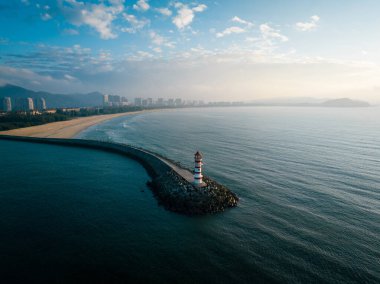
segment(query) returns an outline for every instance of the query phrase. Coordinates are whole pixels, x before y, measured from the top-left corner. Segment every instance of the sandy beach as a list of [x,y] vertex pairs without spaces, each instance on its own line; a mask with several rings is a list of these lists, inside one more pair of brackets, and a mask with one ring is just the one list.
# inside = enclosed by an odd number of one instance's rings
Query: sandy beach
[[50,123],[42,125],[35,126],[4,131],[0,131],[0,135],[8,135],[21,136],[49,138],[72,138],[80,132],[91,126],[95,125],[108,120],[118,117],[136,114],[138,113],[147,112],[145,111],[138,111],[134,112],[118,113],[116,114],[100,115],[85,117],[81,117],[70,120]]

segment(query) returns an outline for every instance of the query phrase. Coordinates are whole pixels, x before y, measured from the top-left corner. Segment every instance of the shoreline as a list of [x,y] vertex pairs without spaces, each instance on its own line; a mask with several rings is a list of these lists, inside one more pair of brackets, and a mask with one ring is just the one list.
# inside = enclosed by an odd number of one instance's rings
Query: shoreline
[[143,110],[139,111],[112,114],[100,115],[76,118],[69,120],[49,123],[41,125],[34,126],[3,131],[0,131],[0,135],[24,136],[28,137],[49,138],[72,138],[81,132],[90,127],[112,119],[124,116],[139,114],[158,110]]
[[207,186],[201,188],[194,185],[193,174],[188,170],[179,166],[171,161],[160,156],[152,152],[126,144],[93,140],[78,139],[72,138],[89,127],[114,118],[158,110],[143,110],[133,112],[82,117],[66,121],[55,122],[42,125],[4,131],[0,132],[0,139],[33,143],[56,144],[66,146],[70,146],[92,148],[119,153],[135,160],[142,164],[152,179],[147,184],[158,200],[167,210],[187,215],[200,215],[211,214],[225,211],[228,208],[236,207],[239,199],[232,191],[208,177],[204,177],[207,183]]

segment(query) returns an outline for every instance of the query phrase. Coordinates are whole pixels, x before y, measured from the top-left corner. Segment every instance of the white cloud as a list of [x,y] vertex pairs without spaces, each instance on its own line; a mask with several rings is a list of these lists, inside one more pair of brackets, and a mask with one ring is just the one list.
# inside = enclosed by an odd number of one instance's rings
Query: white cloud
[[245,41],[248,42],[250,42],[251,43],[260,41],[260,38],[254,37],[246,37]]
[[216,36],[216,37],[220,38],[225,36],[233,34],[237,34],[244,33],[246,30],[240,27],[234,26],[227,28],[222,32],[217,33]]
[[134,59],[140,60],[145,59],[153,58],[154,56],[154,55],[148,52],[144,51],[138,51],[137,54]]
[[[51,19],[52,19],[52,17],[50,13],[48,11],[50,10],[50,6],[46,5],[42,6],[41,5],[37,3],[36,6],[36,8],[40,10],[44,10],[40,15],[40,16],[43,21],[47,21]],[[27,1],[22,1],[25,5],[29,5],[29,2]]]
[[157,8],[154,10],[161,14],[165,16],[170,16],[172,15],[172,11],[170,9],[166,8]]
[[208,7],[204,4],[201,4],[197,6],[192,9],[193,11],[198,12],[202,12],[206,10],[207,8]]
[[318,27],[318,23],[320,19],[320,17],[316,15],[310,17],[310,21],[308,22],[299,22],[295,25],[297,30],[302,31],[310,31],[314,30]]
[[83,86],[80,81],[69,75],[58,78],[54,78],[50,75],[42,75],[35,72],[31,70],[22,68],[15,68],[4,66],[0,66],[0,84],[12,84],[20,86],[34,90],[38,90],[43,89],[44,91],[61,93],[65,90],[71,92],[73,89],[78,91],[85,90]]
[[47,21],[53,18],[52,17],[49,13],[43,13],[42,15],[41,13],[41,18],[43,21]]
[[149,34],[153,44],[160,46],[164,46],[172,48],[174,47],[174,43],[169,41],[164,37],[153,31],[151,31],[150,34]]
[[270,40],[273,39],[277,39],[283,42],[289,41],[288,40],[288,38],[280,33],[280,31],[273,28],[268,25],[270,24],[263,24],[261,25],[260,26],[260,30],[262,35],[264,39]]
[[250,22],[242,19],[236,16],[235,16],[230,20],[233,22],[239,23],[245,25],[249,27],[252,27],[253,25],[254,24]]
[[182,30],[187,26],[191,24],[194,18],[195,14],[195,12],[203,12],[207,7],[207,6],[203,4],[199,4],[198,6],[191,8],[187,5],[178,2],[174,4],[174,7],[178,9],[177,11],[177,15],[173,18],[173,23],[178,29]]
[[159,47],[155,47],[151,49],[157,53],[161,53],[162,51],[163,50]]
[[235,16],[230,20],[233,22],[244,26],[245,27],[237,26],[232,26],[225,29],[224,31],[216,33],[216,37],[220,38],[226,36],[233,34],[239,34],[247,32],[248,30],[254,26],[253,23],[250,22],[242,19],[237,16]]
[[122,33],[123,32],[134,33],[139,30],[143,28],[150,23],[149,20],[144,19],[140,20],[134,15],[125,13],[123,13],[123,15],[124,19],[132,26],[129,28],[121,28]]
[[70,22],[75,25],[79,26],[83,25],[87,25],[93,28],[100,34],[100,38],[105,39],[113,39],[117,37],[117,35],[113,30],[112,23],[117,17],[124,9],[124,0],[109,0],[107,3],[110,5],[106,5],[106,2],[102,2],[99,4],[86,3],[74,0],[66,0],[63,2],[59,2],[61,3],[60,7],[63,13]]
[[66,74],[65,73],[64,78],[70,81],[73,81],[77,79],[76,77],[75,79],[75,77],[68,74]]
[[179,29],[183,29],[192,22],[194,17],[194,13],[192,9],[191,9],[186,6],[184,6],[178,10],[177,15],[173,18],[173,22],[176,26]]
[[311,18],[312,20],[317,22],[318,20],[319,22],[320,18],[318,15],[313,15]]
[[138,0],[133,6],[134,9],[140,11],[145,11],[149,10],[150,6],[148,2],[148,0]]
[[[134,94],[134,96],[175,96],[179,93],[182,97],[212,100],[251,100],[260,94],[264,97],[304,96],[305,93],[322,97],[350,91],[370,89],[377,85],[380,72],[380,67],[352,64],[320,58],[303,57],[293,53],[263,53],[256,49],[243,47],[220,50],[208,50],[200,46],[195,47],[176,53],[170,58],[162,57],[162,48],[165,44],[165,37],[151,33],[157,44],[153,44],[149,51],[141,48],[139,52],[125,55],[128,57],[114,59],[108,51],[94,53],[89,49],[76,45],[69,48],[42,46],[37,48],[36,52],[5,56],[5,62],[9,60],[9,67],[0,67],[0,83],[11,83],[26,87],[37,87],[42,90],[61,92],[73,92],[98,90],[107,92],[110,88],[122,94]],[[273,33],[273,29],[263,26],[262,31],[267,34]],[[146,84],[147,81],[156,82],[155,84]],[[211,81],[209,74],[213,74]],[[262,35],[259,40],[263,41]],[[358,92],[355,96],[360,97]]]
[[158,34],[152,31],[150,34],[150,38],[151,38],[153,43],[157,45],[162,45],[164,42],[164,38]]

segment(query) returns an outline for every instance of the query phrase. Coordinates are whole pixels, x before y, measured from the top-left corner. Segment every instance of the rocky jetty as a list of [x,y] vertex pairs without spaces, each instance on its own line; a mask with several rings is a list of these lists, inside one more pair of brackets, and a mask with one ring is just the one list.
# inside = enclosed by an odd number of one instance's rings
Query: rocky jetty
[[235,207],[238,201],[238,197],[227,188],[208,177],[203,177],[203,181],[208,185],[204,187],[197,187],[173,170],[174,167],[183,168],[178,164],[155,153],[139,148],[130,145],[119,143],[79,139],[46,138],[0,135],[0,139],[37,143],[52,144],[75,147],[91,148],[106,151],[114,152],[131,158],[142,164],[152,179],[148,184],[161,204],[168,210],[187,215],[201,215],[221,212],[228,208]]
[[149,182],[148,184],[162,205],[168,210],[187,215],[201,215],[221,212],[229,208],[237,206],[239,198],[232,192],[229,189],[207,177],[203,179],[208,185],[205,187],[197,187],[185,180],[175,172],[171,170]]

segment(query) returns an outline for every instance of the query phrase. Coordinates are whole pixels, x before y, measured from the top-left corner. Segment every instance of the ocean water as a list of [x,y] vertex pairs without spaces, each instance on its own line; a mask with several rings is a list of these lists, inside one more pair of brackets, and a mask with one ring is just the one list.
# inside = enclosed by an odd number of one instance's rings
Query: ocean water
[[188,217],[169,212],[159,205],[145,184],[149,178],[142,167],[135,162],[118,155],[93,150],[5,141],[0,141],[0,154],[2,166],[0,177],[0,273],[8,279],[19,280],[28,275],[28,279],[48,282],[83,281],[116,283],[131,282],[172,283],[253,283],[257,282],[300,283],[380,283],[380,110],[376,108],[343,109],[325,108],[248,107],[244,108],[218,108],[188,109],[147,113],[115,119],[88,129],[80,134],[78,138],[107,140],[138,145],[180,162],[187,167],[192,167],[193,155],[197,149],[204,153],[204,172],[233,190],[240,198],[239,206],[219,214],[200,217]]

